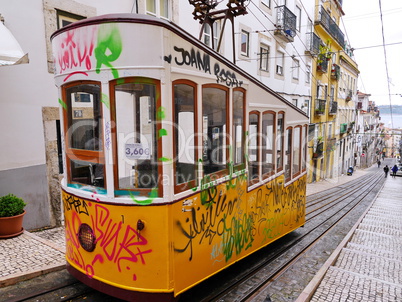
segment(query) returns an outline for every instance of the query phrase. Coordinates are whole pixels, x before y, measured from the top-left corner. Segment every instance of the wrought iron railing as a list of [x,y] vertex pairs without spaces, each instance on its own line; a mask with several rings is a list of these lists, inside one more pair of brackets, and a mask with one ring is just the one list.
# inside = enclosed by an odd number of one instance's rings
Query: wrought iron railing
[[345,100],[348,101],[350,101],[352,98],[353,94],[352,90],[349,90]]
[[340,125],[340,132],[341,134],[346,133],[348,124],[347,123],[343,123],[341,124]]
[[329,113],[330,115],[334,115],[337,114],[338,102],[334,101],[330,101]]
[[293,38],[296,34],[296,19],[297,19],[296,15],[291,12],[285,5],[284,5],[276,7],[276,10],[277,18],[276,25],[277,29],[281,29],[285,33]]
[[326,100],[324,99],[316,99],[315,102],[315,114],[320,115],[321,115],[325,114],[326,102]]
[[313,32],[309,32],[311,33],[307,33],[307,51],[311,53],[310,54],[314,55],[318,55],[320,49],[319,48],[319,47],[321,43],[321,39]]
[[325,57],[325,56],[320,55],[318,56],[317,71],[323,72],[321,73],[326,73],[328,70],[328,62],[326,58]]
[[334,79],[338,81],[340,78],[340,66],[336,64],[332,64],[331,74],[331,78]]
[[321,6],[320,9],[318,19],[317,21],[328,31],[331,35],[340,45],[343,49],[345,46],[345,42],[344,35],[343,33],[335,22],[331,17],[329,13],[325,10],[325,8]]

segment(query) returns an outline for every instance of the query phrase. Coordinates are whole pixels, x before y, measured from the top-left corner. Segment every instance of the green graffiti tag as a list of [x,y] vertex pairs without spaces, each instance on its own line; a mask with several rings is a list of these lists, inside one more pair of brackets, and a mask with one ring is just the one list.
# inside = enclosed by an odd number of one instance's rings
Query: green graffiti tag
[[119,76],[118,70],[114,68],[111,63],[119,58],[121,54],[122,50],[122,39],[118,28],[116,25],[108,24],[99,25],[98,34],[97,47],[95,48],[94,53],[97,61],[96,66],[96,73],[100,73],[101,65],[111,68],[112,73],[114,78],[118,78]]
[[153,188],[149,194],[149,198],[142,200],[137,199],[134,194],[129,191],[130,192],[128,192],[133,202],[134,202],[141,205],[147,205],[151,204],[153,200],[157,197],[158,197],[158,190],[157,188]]
[[254,223],[251,215],[245,213],[241,218],[233,217],[229,220],[225,218],[225,231],[222,236],[223,242],[223,253],[225,256],[225,260],[227,261],[231,259],[234,252],[237,256],[244,250],[246,250],[252,246],[254,239],[253,233],[252,232],[254,228]]
[[167,130],[162,128],[162,129],[159,130],[158,134],[158,138],[161,138],[163,136],[167,136],[168,135]]
[[102,93],[101,102],[104,103],[107,108],[110,109],[110,104],[108,96],[106,94]]
[[64,101],[59,98],[58,101],[60,105],[65,109],[63,110],[67,110],[67,105]]
[[159,107],[157,110],[157,118],[158,120],[162,120],[166,118],[165,109],[164,107]]

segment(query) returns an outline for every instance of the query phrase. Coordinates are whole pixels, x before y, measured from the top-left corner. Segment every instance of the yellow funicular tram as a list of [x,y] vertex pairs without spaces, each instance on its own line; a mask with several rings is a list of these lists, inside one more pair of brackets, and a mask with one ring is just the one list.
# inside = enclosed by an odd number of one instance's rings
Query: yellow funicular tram
[[305,160],[308,117],[300,110],[214,51],[172,23],[154,17],[130,14],[118,14],[97,17],[79,21],[57,31],[52,36],[56,84],[59,89],[59,100],[63,121],[64,176],[62,183],[66,236],[66,257],[69,271],[81,281],[95,288],[126,300],[145,299],[167,301],[239,260],[303,225],[305,220],[306,166]]

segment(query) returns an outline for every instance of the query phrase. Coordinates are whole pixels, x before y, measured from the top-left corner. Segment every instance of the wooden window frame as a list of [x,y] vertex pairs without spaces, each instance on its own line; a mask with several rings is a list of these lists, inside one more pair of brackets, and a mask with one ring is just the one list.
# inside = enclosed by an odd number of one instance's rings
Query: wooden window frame
[[[155,118],[156,125],[155,138],[157,146],[156,154],[158,177],[157,186],[158,197],[163,197],[163,165],[159,160],[162,156],[162,138],[157,134],[160,132],[162,120],[158,120],[158,109],[161,108],[161,85],[160,81],[155,79],[142,77],[130,77],[126,78],[122,78],[113,80],[109,82],[111,122],[115,125],[111,128],[112,146],[113,162],[118,163],[117,133],[116,120],[116,109],[115,86],[132,83],[137,84],[150,84],[155,85]],[[156,188],[119,189],[118,165],[116,163],[113,168],[115,195],[125,195],[116,192],[127,192],[127,196],[131,192],[135,192],[139,193],[139,196],[145,196],[149,197],[149,194]]]
[[[296,125],[298,126],[293,127],[292,134],[292,177],[294,178],[298,176],[302,173],[302,165],[301,167],[302,161],[302,135],[303,127],[300,125]],[[295,173],[294,172],[293,170],[294,156],[295,153],[293,149],[294,149],[295,135],[295,129],[299,129],[299,159],[298,163],[299,167],[299,171]]]
[[[262,125],[263,123],[264,115],[267,114],[272,114],[273,116],[273,130],[272,145],[273,143],[272,149],[273,155],[272,153],[273,159],[273,163],[272,161],[273,168],[271,172],[266,173],[262,173],[263,171],[261,166],[262,179],[266,179],[275,174],[276,168],[276,131],[277,123],[276,116],[276,112],[269,110],[262,112],[261,123],[261,135],[263,135]],[[266,150],[262,144],[262,141],[260,146],[262,154],[265,150]],[[261,165],[263,165],[263,157],[261,153]]]
[[[307,156],[308,134],[308,126],[307,124],[303,126],[302,133],[302,142],[301,140],[302,147],[302,151],[301,156],[302,154],[301,163],[302,161],[301,171],[302,173],[306,171],[307,167]],[[303,136],[303,132],[304,130],[304,134]]]
[[[226,131],[225,135],[226,145],[227,146],[226,151],[226,164],[224,169],[214,172],[206,174],[203,165],[202,169],[202,173],[203,177],[208,177],[210,181],[214,181],[224,176],[228,175],[228,163],[230,159],[230,152],[228,147],[230,144],[230,127],[231,127],[230,123],[231,121],[229,111],[229,92],[230,92],[229,88],[222,85],[216,84],[204,84],[201,88],[202,99],[201,102],[201,119],[203,119],[204,109],[203,102],[204,92],[204,88],[212,88],[219,89],[225,91],[226,95]],[[204,150],[202,145],[201,150],[201,157]],[[201,127],[202,134],[204,130],[203,127]]]
[[[284,111],[280,111],[277,113],[276,124],[276,135],[275,146],[277,146],[278,140],[278,135],[280,135],[280,144],[282,147],[282,149],[280,151],[281,155],[280,160],[281,158],[281,165],[278,165],[277,158],[278,160],[278,156],[277,152],[275,153],[276,163],[276,171],[277,173],[283,171],[284,169],[284,144],[285,142],[284,141],[286,133],[285,124],[285,113]],[[282,133],[278,133],[278,125],[279,117],[282,113],[282,125],[283,131]]]
[[[173,167],[174,187],[174,193],[176,194],[181,192],[187,190],[191,189],[195,187],[197,183],[198,171],[199,168],[197,164],[199,156],[198,133],[199,135],[198,124],[198,87],[196,83],[189,80],[180,79],[182,80],[176,80],[172,82],[172,120],[174,124],[173,135],[173,147],[174,163]],[[177,131],[175,116],[175,105],[174,90],[174,86],[179,84],[188,85],[194,89],[194,145],[195,151],[194,155],[195,163],[195,179],[190,181],[186,183],[176,184],[176,176],[177,150],[176,146],[178,142],[177,141]]]
[[[243,126],[243,131],[245,134],[246,128],[246,96],[247,98],[246,90],[243,88],[238,87],[233,89],[233,96],[235,91],[239,91],[243,93],[243,105],[242,103],[243,109],[243,115],[242,119],[243,121],[242,128]],[[245,140],[246,142],[245,135],[242,135],[242,144],[243,156],[242,158],[243,162],[234,166],[234,169],[239,170],[245,169],[246,165],[245,149],[246,147]],[[233,132],[232,144],[234,147],[235,138]],[[232,112],[232,118],[234,118],[234,107],[233,105]],[[233,158],[234,156],[234,149],[233,151]],[[233,124],[233,122],[230,123]]]
[[[68,184],[75,184],[86,185],[79,182],[72,181],[71,163],[69,162],[72,160],[76,160],[90,162],[96,164],[103,164],[106,171],[105,158],[105,147],[103,143],[102,150],[100,151],[77,149],[70,147],[69,133],[69,129],[71,122],[71,111],[72,107],[71,102],[71,98],[68,102],[67,94],[67,90],[70,88],[81,85],[95,85],[99,86],[99,98],[101,98],[102,91],[102,87],[101,82],[95,81],[75,81],[62,86],[62,98],[65,104],[66,104],[66,108],[63,108],[63,119],[64,135],[65,153],[66,171]],[[103,117],[103,113],[101,100],[99,100],[100,116],[101,121]],[[103,125],[101,125],[101,133],[102,143],[104,140],[104,136]],[[107,189],[106,184],[106,173],[104,173],[104,185],[103,189]]]
[[[261,163],[260,165],[261,159],[260,149],[261,142],[260,144],[261,120],[261,114],[259,111],[253,110],[255,111],[250,111],[248,114],[248,118],[252,114],[258,115],[257,116],[257,128],[256,149],[256,153],[257,159],[256,159],[258,174],[257,172],[258,177],[253,179],[252,180],[249,174],[249,168],[247,172],[248,174],[248,186],[250,186],[260,182],[261,178]],[[249,146],[249,144],[247,144],[247,149],[248,157],[250,157]],[[248,135],[250,135],[249,130],[250,123],[248,123],[247,128]],[[247,161],[247,167],[249,167],[249,161]],[[248,142],[250,139],[250,137],[248,137]],[[250,121],[250,118],[247,120]]]
[[[292,150],[293,144],[293,128],[294,127],[290,126],[285,129],[286,134],[286,145],[285,150],[289,151],[287,155],[285,151],[286,158],[284,170],[285,172],[285,183],[291,181],[293,172],[292,163],[293,165],[293,154]],[[286,175],[286,164],[290,165],[289,166],[290,172],[289,170],[289,175]],[[291,137],[289,139],[289,129],[291,133]],[[290,144],[289,146],[289,142],[290,140]]]

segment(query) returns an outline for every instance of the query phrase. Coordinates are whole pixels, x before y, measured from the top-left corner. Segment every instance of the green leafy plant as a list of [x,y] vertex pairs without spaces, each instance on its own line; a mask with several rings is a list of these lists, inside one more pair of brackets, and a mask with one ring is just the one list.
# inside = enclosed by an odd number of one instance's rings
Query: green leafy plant
[[20,198],[12,194],[9,194],[2,197],[0,197],[0,217],[10,217],[22,214],[24,212],[24,208],[26,204],[23,199]]

